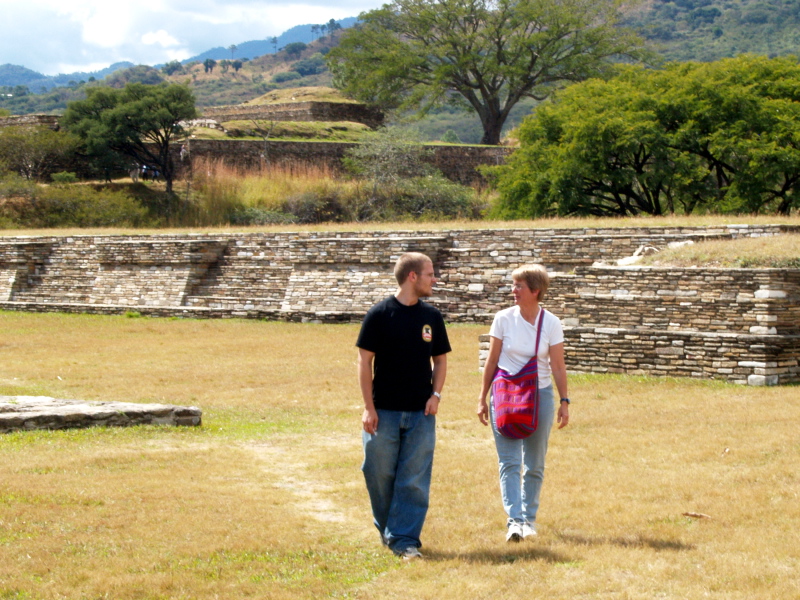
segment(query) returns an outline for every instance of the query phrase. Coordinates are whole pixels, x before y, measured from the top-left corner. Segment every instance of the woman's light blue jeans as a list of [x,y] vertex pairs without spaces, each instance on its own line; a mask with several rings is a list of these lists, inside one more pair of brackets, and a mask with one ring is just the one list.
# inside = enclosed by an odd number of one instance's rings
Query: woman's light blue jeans
[[400,411],[378,410],[378,428],[375,434],[363,433],[364,460],[362,468],[370,498],[374,522],[383,542],[396,554],[400,554],[408,547],[421,547],[420,536],[428,509],[435,439],[435,415],[425,416],[424,411],[404,412]]
[[522,524],[524,522],[535,523],[543,480],[545,463],[549,437],[555,413],[552,385],[539,390],[540,396],[538,423],[537,429],[531,436],[521,439],[512,439],[504,437],[497,431],[494,418],[493,403],[490,404],[492,426],[499,460],[499,473],[502,501],[508,517],[508,523],[515,522]]

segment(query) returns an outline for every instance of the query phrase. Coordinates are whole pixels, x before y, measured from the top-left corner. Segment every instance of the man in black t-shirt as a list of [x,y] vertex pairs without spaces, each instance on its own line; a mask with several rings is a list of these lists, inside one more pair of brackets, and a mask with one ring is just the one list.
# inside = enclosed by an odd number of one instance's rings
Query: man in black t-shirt
[[375,525],[380,533],[382,542],[396,554],[407,559],[420,558],[420,535],[427,512],[435,439],[435,420],[446,375],[446,355],[451,350],[441,312],[419,299],[431,296],[435,277],[432,261],[422,253],[405,253],[398,260],[393,271],[400,287],[396,293],[372,307],[365,316],[356,345],[359,349],[358,373],[365,409],[362,415],[364,455],[363,471],[370,498]]

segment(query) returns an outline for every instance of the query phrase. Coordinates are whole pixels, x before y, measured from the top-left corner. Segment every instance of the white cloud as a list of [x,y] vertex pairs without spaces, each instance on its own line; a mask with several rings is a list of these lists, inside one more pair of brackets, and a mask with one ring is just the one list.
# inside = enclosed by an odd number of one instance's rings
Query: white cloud
[[276,0],[2,0],[3,18],[0,22],[0,64],[11,63],[49,74],[97,70],[97,65],[105,66],[124,60],[142,64],[155,64],[188,58],[214,47],[222,47],[277,35],[294,26],[350,17],[381,5],[383,0],[342,0],[334,5],[326,0],[309,0],[299,3]]
[[163,29],[157,30],[159,31],[145,33],[141,38],[142,43],[146,45],[159,45],[164,48],[168,48],[180,45],[180,42]]

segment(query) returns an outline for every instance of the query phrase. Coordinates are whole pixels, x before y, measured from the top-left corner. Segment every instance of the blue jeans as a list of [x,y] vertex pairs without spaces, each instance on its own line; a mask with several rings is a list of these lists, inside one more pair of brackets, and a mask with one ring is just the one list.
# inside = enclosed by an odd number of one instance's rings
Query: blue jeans
[[493,403],[490,403],[491,419],[499,462],[499,471],[502,500],[509,522],[535,523],[544,473],[545,459],[555,412],[552,385],[540,390],[540,403],[537,429],[530,437],[522,439],[510,439],[499,434],[495,425]]
[[374,435],[363,432],[364,460],[362,468],[370,498],[374,522],[383,542],[396,554],[400,554],[408,547],[421,547],[420,536],[429,505],[429,496],[435,441],[435,415],[425,416],[424,411],[404,412],[400,411],[378,410],[378,429]]

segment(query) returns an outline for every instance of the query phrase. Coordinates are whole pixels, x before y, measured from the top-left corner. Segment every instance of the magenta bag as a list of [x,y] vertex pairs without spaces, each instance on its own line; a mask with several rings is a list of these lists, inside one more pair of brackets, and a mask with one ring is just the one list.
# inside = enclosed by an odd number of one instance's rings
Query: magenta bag
[[516,374],[512,375],[498,367],[492,383],[492,400],[496,428],[501,435],[508,438],[519,439],[529,437],[536,429],[538,425],[539,394],[538,381],[538,349],[545,309],[541,308],[536,339],[535,352],[527,364]]

